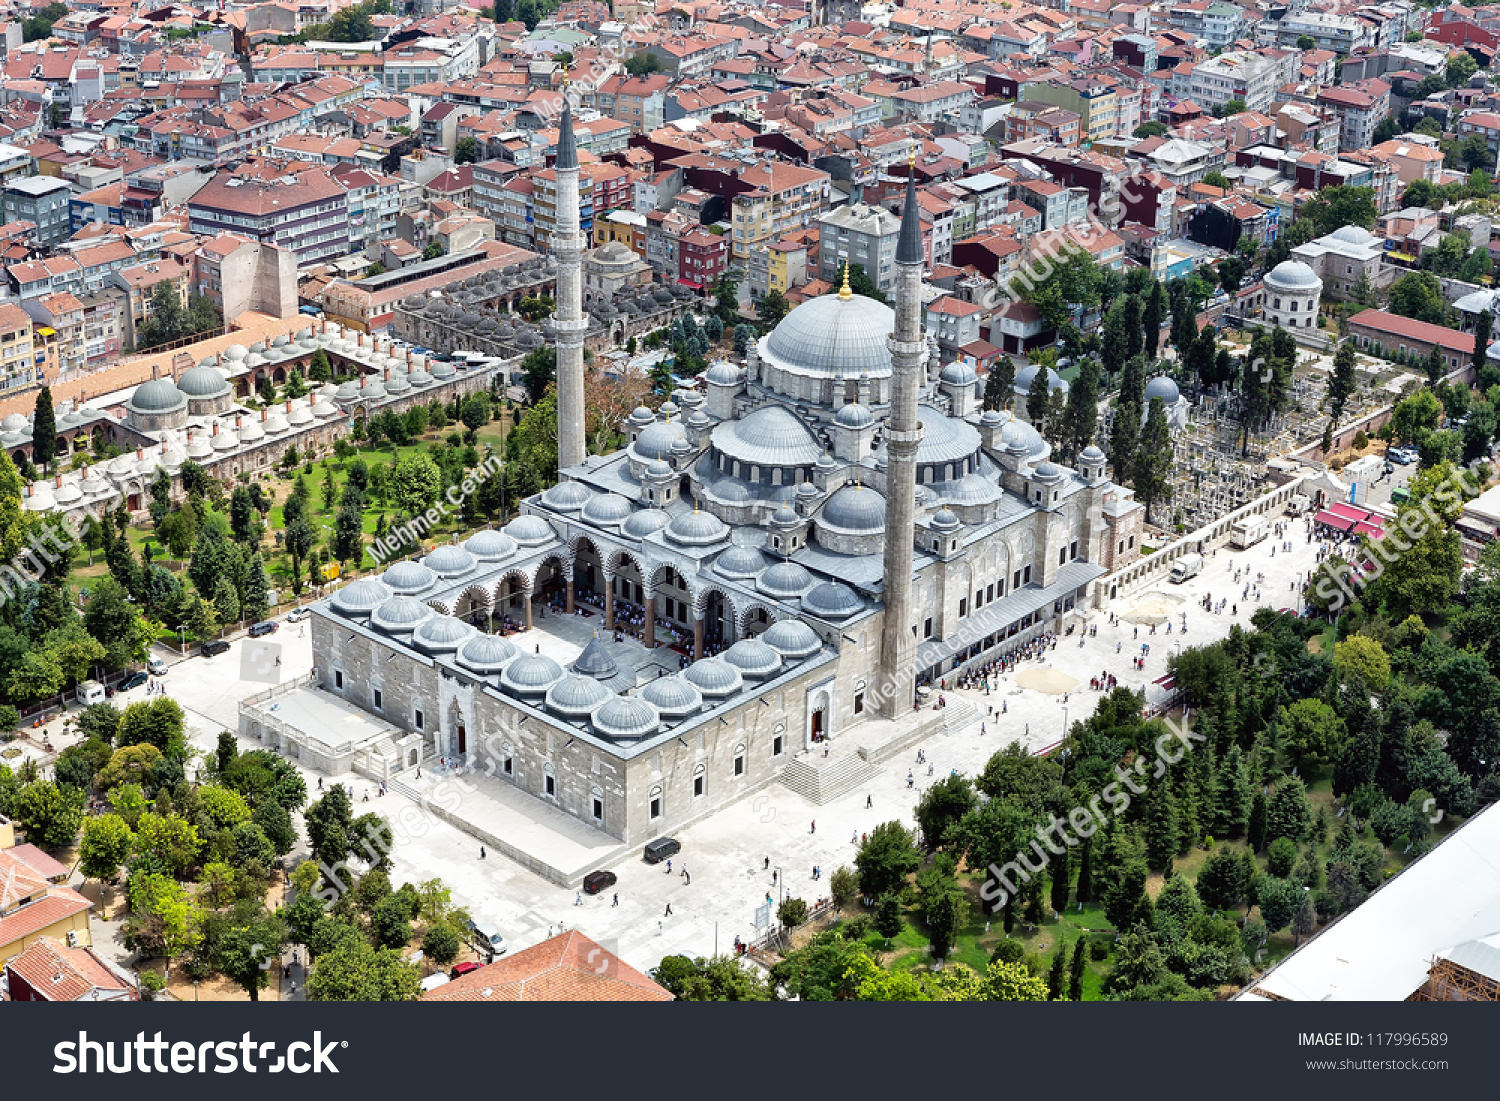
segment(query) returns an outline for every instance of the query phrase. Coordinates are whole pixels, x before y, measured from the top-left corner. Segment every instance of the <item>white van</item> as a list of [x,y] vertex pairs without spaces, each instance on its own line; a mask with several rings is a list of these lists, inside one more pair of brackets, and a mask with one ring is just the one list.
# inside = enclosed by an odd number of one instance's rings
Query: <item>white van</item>
[[1180,584],[1195,576],[1201,571],[1203,564],[1203,557],[1199,554],[1187,554],[1178,559],[1171,568],[1170,579],[1173,583]]
[[470,938],[476,947],[482,951],[490,953],[498,957],[507,951],[507,946],[503,936],[489,927],[471,923],[470,928]]
[[91,706],[95,704],[103,704],[106,700],[106,692],[104,686],[95,680],[85,680],[78,685],[78,698],[80,703],[85,706]]
[[448,975],[442,972],[436,972],[420,981],[420,988],[424,993],[428,992],[448,983],[450,979]]

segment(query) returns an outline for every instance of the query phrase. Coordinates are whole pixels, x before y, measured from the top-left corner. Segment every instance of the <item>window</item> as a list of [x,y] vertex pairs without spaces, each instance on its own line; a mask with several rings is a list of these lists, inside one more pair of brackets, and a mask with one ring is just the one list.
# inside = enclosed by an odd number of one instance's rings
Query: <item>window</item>
[[742,752],[736,755],[734,759],[734,768],[733,775],[737,777],[744,775],[745,769],[745,759]]
[[859,691],[854,694],[853,710],[854,714],[858,715],[863,713],[864,709],[864,703],[865,695],[863,691]]
[[1021,570],[1016,570],[1013,575],[1012,584],[1012,588],[1018,588],[1022,583],[1022,574]]
[[424,717],[423,712],[419,709],[414,710],[414,724],[417,730],[424,730]]
[[508,754],[502,759],[502,769],[504,774],[511,777],[514,773],[513,757]]
[[602,822],[603,814],[603,804],[601,798],[594,796],[591,801],[591,808],[592,818],[597,822]]
[[1070,545],[1069,552],[1070,560],[1076,560],[1078,556],[1078,540],[1073,540]]
[[344,678],[342,670],[334,670],[335,688],[341,690],[344,686]]
[[968,605],[968,598],[961,598],[959,602],[958,611],[958,616],[961,618],[967,615]]
[[1059,548],[1059,565],[1066,564],[1067,548]]
[[778,734],[773,738],[772,747],[772,753],[773,757],[782,755],[784,747],[784,735]]
[[663,810],[662,801],[662,790],[660,786],[652,788],[649,799],[649,818],[654,820],[662,817]]
[[383,708],[383,701],[382,690],[376,687],[373,691],[373,706],[376,711],[381,711]]
[[933,637],[933,621],[931,617],[927,617],[924,622],[923,635],[924,639],[929,639]]
[[550,765],[549,770],[544,777],[544,786],[545,794],[550,797],[555,797],[556,793],[556,782],[554,774],[550,770]]
[[705,794],[706,770],[706,766],[700,763],[696,767],[693,782],[693,794],[694,798],[700,798]]

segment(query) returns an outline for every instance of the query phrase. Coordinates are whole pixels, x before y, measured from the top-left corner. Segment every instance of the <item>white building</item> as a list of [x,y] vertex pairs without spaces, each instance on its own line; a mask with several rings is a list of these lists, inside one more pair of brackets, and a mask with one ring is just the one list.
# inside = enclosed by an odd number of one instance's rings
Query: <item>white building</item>
[[1323,283],[1309,266],[1297,260],[1288,260],[1280,264],[1264,277],[1266,292],[1264,314],[1275,326],[1287,328],[1311,328],[1315,326]]

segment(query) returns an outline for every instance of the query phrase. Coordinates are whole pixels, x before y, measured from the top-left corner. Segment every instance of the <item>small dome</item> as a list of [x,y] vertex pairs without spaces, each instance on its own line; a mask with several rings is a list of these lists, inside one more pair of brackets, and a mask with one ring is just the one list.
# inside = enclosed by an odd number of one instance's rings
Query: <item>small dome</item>
[[682,514],[670,521],[666,528],[666,536],[673,543],[688,546],[706,546],[721,541],[727,537],[728,529],[722,520],[709,512],[696,511]]
[[1147,384],[1144,390],[1144,400],[1147,407],[1153,399],[1160,398],[1165,406],[1170,407],[1178,401],[1180,394],[1177,384],[1169,376],[1161,375],[1151,379]]
[[550,525],[538,515],[527,513],[510,522],[503,530],[521,546],[536,546],[544,544],[556,538],[556,534]]
[[54,499],[57,504],[69,504],[82,498],[82,492],[74,482],[68,481],[54,491]]
[[957,515],[947,508],[943,508],[933,515],[931,522],[933,528],[939,530],[951,530],[960,527],[960,521]]
[[476,564],[475,556],[458,545],[447,544],[438,547],[422,559],[422,564],[444,578],[457,577],[472,571]]
[[1363,228],[1355,225],[1348,225],[1336,230],[1330,235],[1331,239],[1345,243],[1357,245],[1370,245],[1374,240],[1372,234]]
[[586,718],[592,710],[611,696],[610,690],[593,677],[575,674],[567,676],[553,684],[547,691],[545,703],[548,710],[568,718]]
[[641,430],[632,446],[638,455],[649,460],[669,454],[677,441],[686,441],[686,430],[682,422],[671,419],[653,423]]
[[802,597],[802,609],[821,618],[835,620],[845,619],[864,609],[864,601],[849,587],[839,582],[830,582],[817,585]]
[[774,526],[790,528],[795,527],[802,522],[792,505],[783,502],[772,515],[771,522]]
[[536,653],[518,655],[506,666],[501,676],[501,686],[521,695],[541,695],[563,678],[564,672],[560,665],[550,657]]
[[590,640],[571,667],[575,673],[603,680],[608,679],[616,675],[618,671],[617,665],[600,639],[596,636]]
[[465,550],[479,560],[488,562],[499,561],[509,557],[515,553],[517,548],[514,540],[502,532],[494,529],[487,529],[477,533],[465,541],[462,545]]
[[177,388],[190,398],[203,399],[218,397],[229,393],[231,388],[223,374],[215,366],[197,366],[185,371],[177,382]]
[[416,595],[430,588],[437,579],[437,575],[425,566],[414,561],[401,561],[388,568],[381,576],[381,580],[394,592],[400,595]]
[[345,586],[336,592],[331,599],[332,608],[345,615],[368,615],[393,596],[393,590],[379,579],[371,577],[357,580]]
[[436,614],[421,623],[414,632],[412,641],[415,646],[428,653],[445,653],[454,651],[477,632],[472,625],[452,616]]
[[242,361],[248,356],[248,350],[243,344],[233,344],[225,352],[225,358],[235,362]]
[[738,668],[717,657],[707,657],[690,664],[681,675],[706,697],[725,697],[743,688],[743,678]]
[[774,623],[759,636],[759,641],[778,652],[787,661],[798,661],[807,658],[822,648],[816,632],[804,622],[796,619],[783,619]]
[[[1029,365],[1020,370],[1016,375],[1013,389],[1016,394],[1028,394],[1031,385],[1041,371],[1041,367],[1037,365]],[[1064,395],[1069,391],[1068,383],[1054,370],[1048,369],[1048,386],[1050,391],[1061,391]]]
[[0,421],[0,430],[7,433],[16,432],[24,432],[29,426],[26,417],[18,413],[13,413],[4,417],[3,421]]
[[692,714],[702,709],[703,697],[697,688],[682,677],[674,675],[661,677],[648,682],[639,692],[639,696],[654,705],[663,716],[678,717]]
[[404,633],[412,631],[422,622],[436,614],[433,609],[419,600],[408,596],[393,596],[374,610],[371,615],[371,626],[388,633]]
[[837,425],[847,428],[856,429],[867,427],[874,422],[874,416],[868,407],[855,402],[843,406],[836,414],[834,420]]
[[655,415],[647,406],[638,406],[632,412],[627,419],[634,424],[643,425],[652,423],[655,419]]
[[720,555],[713,567],[715,573],[727,578],[743,580],[753,578],[768,567],[768,562],[760,550],[752,547],[734,546]]
[[1095,445],[1091,444],[1080,454],[1080,461],[1091,464],[1101,463],[1105,462],[1106,458],[1103,452]]
[[186,396],[168,379],[152,379],[137,388],[127,404],[131,410],[142,413],[160,413],[171,412],[181,408],[186,404]]
[[586,503],[581,514],[584,521],[598,525],[613,526],[620,524],[631,515],[633,510],[630,501],[618,494],[607,493],[596,496]]
[[731,645],[722,655],[723,660],[738,669],[744,678],[764,679],[773,675],[781,668],[781,655],[766,643],[757,638],[745,638]]
[[1287,260],[1278,265],[1264,277],[1264,281],[1275,288],[1291,291],[1319,291],[1323,288],[1321,281],[1316,274],[1307,264],[1293,260]]
[[884,496],[875,490],[856,485],[842,487],[831,496],[818,515],[819,521],[833,528],[858,534],[877,534],[884,531],[886,516],[886,504]]
[[505,664],[515,658],[517,651],[514,645],[501,636],[488,634],[477,634],[459,647],[456,660],[462,666],[482,675],[489,675],[499,672]]
[[977,380],[977,375],[973,368],[962,362],[955,362],[943,368],[940,374],[940,381],[945,384],[962,386],[975,384]]
[[742,371],[735,365],[726,361],[719,361],[710,366],[705,375],[705,381],[711,384],[728,385],[739,385],[742,380]]
[[675,476],[675,471],[671,464],[663,459],[651,460],[646,469],[646,476],[653,479],[670,479]]
[[669,518],[667,513],[660,509],[653,508],[635,511],[626,520],[622,529],[625,535],[639,539],[658,531],[667,525]]
[[637,740],[656,732],[660,724],[660,717],[655,707],[649,702],[639,697],[620,696],[616,695],[602,702],[591,714],[590,721],[596,734],[614,740]]
[[760,574],[756,582],[756,589],[764,594],[780,600],[796,600],[814,586],[815,580],[805,568],[796,563],[784,561],[772,565]]
[[554,509],[565,512],[576,512],[585,506],[594,496],[593,491],[577,481],[563,481],[547,490],[542,497],[543,502]]

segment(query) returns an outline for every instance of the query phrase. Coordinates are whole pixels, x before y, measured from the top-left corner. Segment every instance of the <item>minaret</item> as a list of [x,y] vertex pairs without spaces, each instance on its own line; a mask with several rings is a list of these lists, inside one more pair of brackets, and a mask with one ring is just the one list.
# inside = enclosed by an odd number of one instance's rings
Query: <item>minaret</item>
[[895,263],[895,326],[888,343],[893,365],[891,410],[886,428],[887,454],[886,523],[884,553],[884,613],[881,655],[880,714],[891,719],[908,714],[913,705],[915,676],[912,596],[916,455],[922,432],[916,408],[927,352],[921,305],[923,253],[913,164],[909,158],[909,172]]
[[586,459],[583,337],[589,323],[582,309],[581,262],[584,243],[580,230],[579,167],[566,76],[564,80],[564,102],[555,164],[556,184],[555,224],[552,245],[557,264],[555,329],[557,337],[557,364],[558,462],[560,470],[581,464]]

